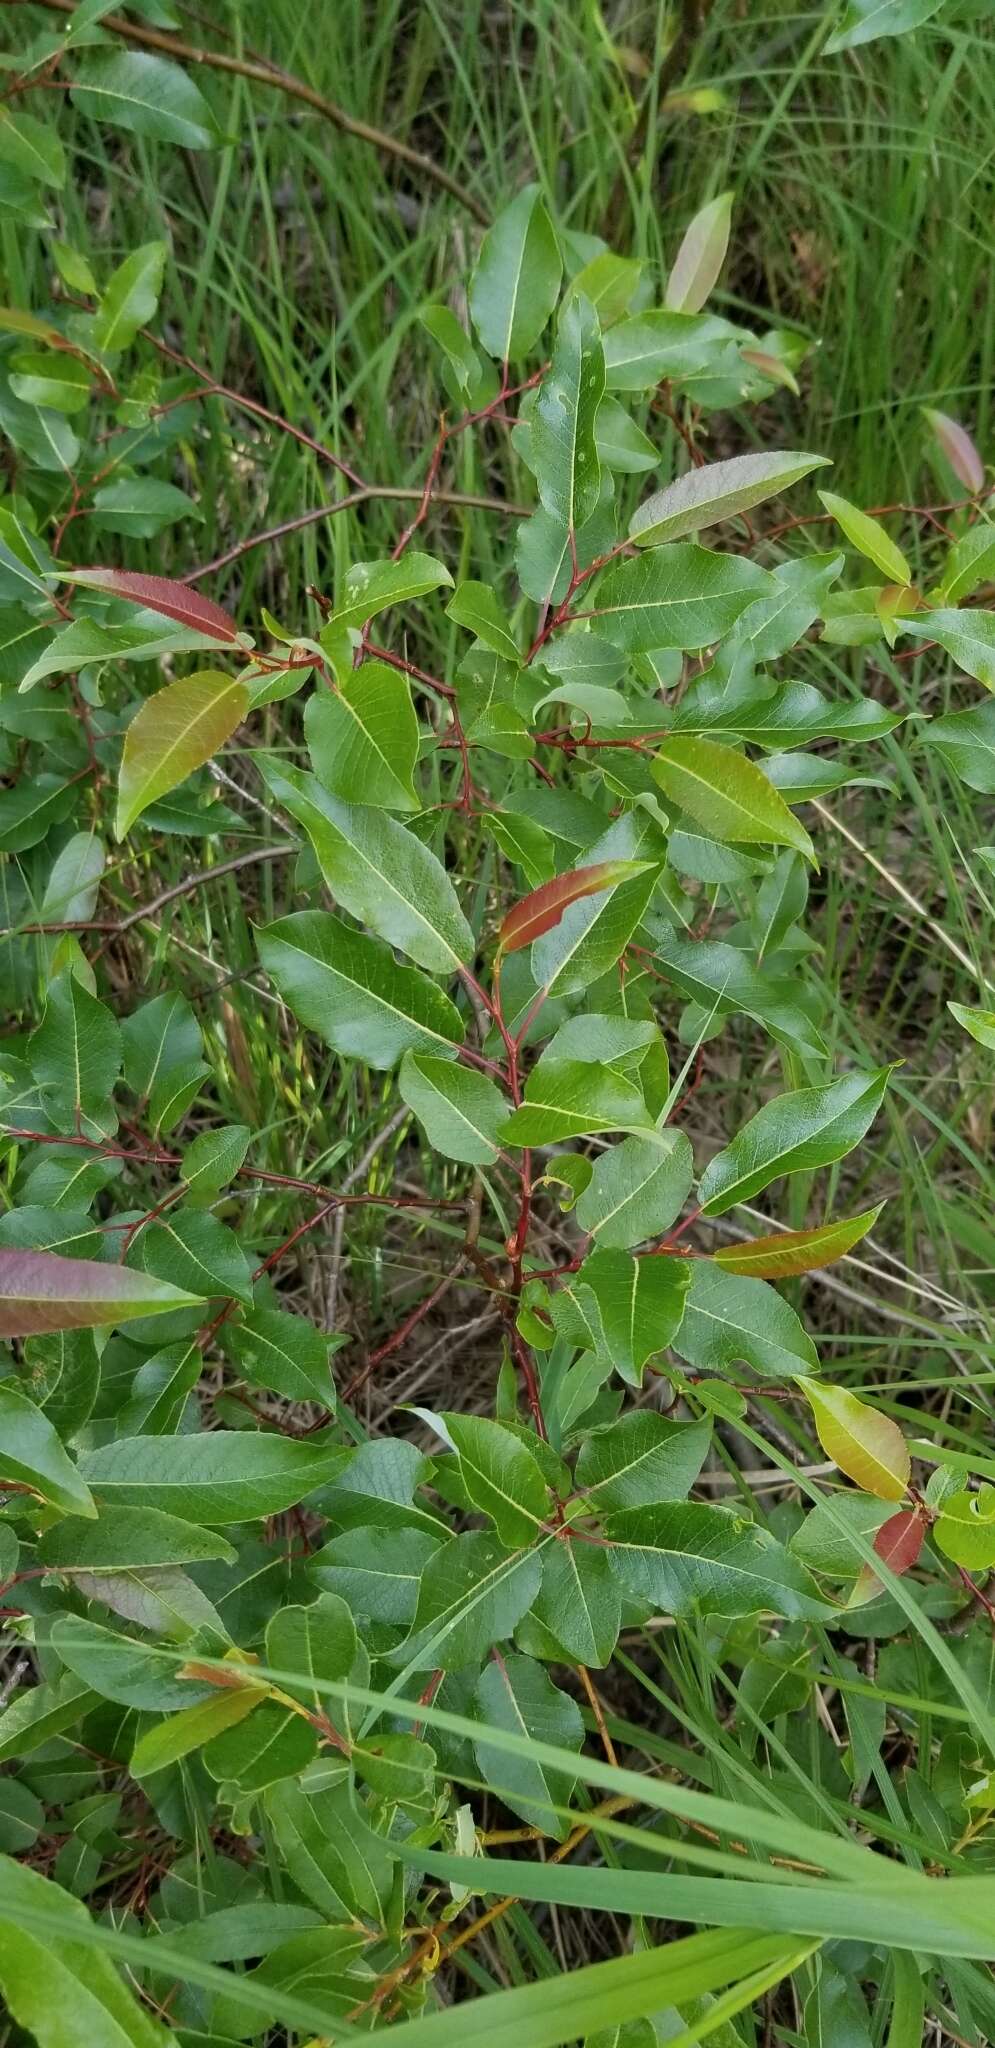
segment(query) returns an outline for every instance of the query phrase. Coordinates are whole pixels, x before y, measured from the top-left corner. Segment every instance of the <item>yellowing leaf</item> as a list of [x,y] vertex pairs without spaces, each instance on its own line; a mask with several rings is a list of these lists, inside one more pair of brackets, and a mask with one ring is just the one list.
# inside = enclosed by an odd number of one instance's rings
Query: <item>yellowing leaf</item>
[[822,1268],[845,1256],[873,1226],[881,1212],[882,1203],[855,1216],[806,1230],[780,1233],[719,1247],[713,1255],[716,1263],[726,1270],[766,1279],[786,1278]]
[[852,1481],[864,1491],[884,1500],[899,1500],[905,1498],[911,1467],[909,1448],[898,1426],[844,1389],[798,1375],[796,1380],[812,1407],[819,1439],[825,1452]]
[[246,684],[219,671],[203,670],[166,687],[143,705],[127,730],[121,766],[115,834],[120,841],[147,806],[173,789],[207,761],[238,727],[248,707],[249,695]]

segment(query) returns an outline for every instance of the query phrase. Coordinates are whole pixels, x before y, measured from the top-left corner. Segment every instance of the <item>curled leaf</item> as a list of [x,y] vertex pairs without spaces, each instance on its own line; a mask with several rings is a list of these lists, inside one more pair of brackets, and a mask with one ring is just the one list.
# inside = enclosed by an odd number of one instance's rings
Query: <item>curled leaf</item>
[[945,1501],[933,1530],[934,1539],[939,1550],[953,1562],[967,1569],[985,1570],[995,1566],[995,1487],[984,1485],[975,1493],[965,1489],[954,1494]]

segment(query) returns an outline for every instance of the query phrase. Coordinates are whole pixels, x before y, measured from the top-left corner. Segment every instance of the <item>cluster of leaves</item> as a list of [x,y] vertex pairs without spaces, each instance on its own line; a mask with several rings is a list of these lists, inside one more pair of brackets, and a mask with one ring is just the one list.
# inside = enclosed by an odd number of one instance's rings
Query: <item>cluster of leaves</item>
[[[310,634],[263,613],[252,634],[216,601],[145,570],[93,565],[107,534],[143,541],[197,510],[173,480],[179,445],[196,427],[197,376],[141,338],[155,313],[166,247],[139,248],[101,285],[78,252],[54,243],[52,304],[0,311],[0,419],[15,471],[0,513],[0,721],[5,995],[17,1025],[3,1047],[0,1131],[11,1203],[0,1222],[0,1560],[21,1682],[0,1713],[0,1846],[15,1855],[56,1842],[49,1872],[0,1863],[0,1983],[15,2021],[55,2048],[67,2013],[93,2048],[165,2039],[156,2010],[191,2044],[390,2019],[423,2005],[441,1939],[476,1888],[740,1928],[593,1968],[584,2004],[522,2008],[532,2040],[650,2041],[647,2015],[723,1991],[705,2021],[716,2026],[838,1933],[863,1942],[858,1967],[916,2006],[907,1953],[991,1957],[990,1893],[968,1875],[957,1899],[823,1830],[744,1823],[715,1793],[673,1796],[588,1754],[590,1672],[610,1665],[622,1627],[664,1621],[706,1636],[762,1731],[811,1697],[818,1645],[879,1636],[897,1695],[921,1691],[902,1629],[931,1646],[947,1693],[978,1712],[944,1753],[950,1810],[966,1837],[995,1803],[982,1681],[936,1634],[995,1562],[995,1493],[980,1462],[946,1454],[921,1488],[899,1425],[823,1375],[814,1341],[777,1284],[839,1260],[873,1227],[879,1208],[727,1240],[709,1227],[790,1175],[836,1166],[870,1132],[890,1079],[836,1059],[804,917],[816,857],[812,801],[858,778],[848,748],[887,736],[902,714],[871,696],[832,700],[793,673],[814,630],[833,646],[933,642],[968,676],[995,690],[995,616],[970,604],[995,567],[995,529],[980,514],[985,472],[963,428],[937,414],[932,429],[967,494],[959,535],[926,592],[882,521],[827,490],[821,504],[847,550],[756,541],[748,516],[824,464],[822,455],[763,448],[705,463],[685,422],[792,389],[806,344],[782,330],[758,336],[705,308],[726,253],[729,198],[703,208],[679,248],[660,304],[641,266],[588,238],[557,233],[536,187],[526,187],[485,234],[469,290],[469,328],[447,304],[424,309],[449,407],[418,509],[389,559],[354,561]],[[286,825],[296,907],[257,929],[265,985],[333,1056],[381,1073],[426,1152],[455,1163],[456,1250],[501,1311],[491,1414],[419,1411],[419,1429],[369,1439],[334,1374],[345,1339],[288,1310],[280,1289],[283,1255],[343,1197],[304,1181],[313,1204],[276,1251],[255,1258],[250,1197],[269,1181],[250,1128],[218,1115],[209,1042],[181,987],[123,1004],[105,964],[119,926],[96,918],[110,828],[127,855],[171,834],[208,842],[241,831],[208,766],[240,729],[243,762]],[[589,1786],[770,1846],[827,1875],[791,1888],[674,1879],[620,1856],[617,1888],[586,1895],[581,1872],[482,1861],[481,1794],[560,1845],[593,1827]],[[416,548],[448,441],[505,426],[537,497],[498,585]],[[711,1447],[770,1390],[807,1415],[844,1485],[765,1521],[694,1496]],[[721,1035],[774,1046],[784,1086],[697,1163],[683,1115],[704,1048]],[[995,789],[995,701],[929,723],[922,736],[973,789]],[[0,161],[16,173],[7,200],[34,227],[37,184],[63,175],[55,133],[4,109]],[[83,111],[134,109],[139,58],[97,40],[72,90]],[[91,1923],[78,1902],[125,1873],[139,1813],[158,1839],[138,1911]],[[143,100],[167,138],[205,147],[216,130],[193,82],[162,84]],[[883,1722],[854,1726],[840,1797],[879,1778]],[[630,505],[660,461],[658,393],[691,456],[683,475]],[[576,1224],[577,1257],[543,1267],[531,1233],[542,1203]],[[443,605],[458,642],[451,675],[418,661],[420,618]],[[704,1859],[675,1832],[640,1839],[641,1857]],[[820,1977],[814,2027],[829,1997],[861,1998],[835,1964]],[[457,2038],[432,2014],[411,2023],[413,2043]],[[486,864],[485,887],[454,880],[470,846]],[[646,1400],[650,1379],[668,1389],[673,1418]],[[102,10],[75,14],[83,44]],[[99,1943],[128,1964],[132,1995]]]

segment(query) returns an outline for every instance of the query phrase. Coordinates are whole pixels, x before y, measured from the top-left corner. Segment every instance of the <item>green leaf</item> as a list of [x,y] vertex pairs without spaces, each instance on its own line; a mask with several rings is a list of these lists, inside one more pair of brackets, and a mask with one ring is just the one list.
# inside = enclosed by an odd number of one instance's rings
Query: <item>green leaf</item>
[[814,862],[814,849],[809,835],[755,763],[733,749],[700,737],[669,738],[653,757],[651,772],[667,797],[719,840],[791,846]]
[[19,1692],[0,1714],[0,1762],[32,1753],[80,1719],[94,1701],[93,1693],[72,1674],[63,1672],[55,1683],[44,1682]]
[[527,1078],[522,1105],[505,1118],[499,1129],[500,1138],[516,1145],[531,1146],[545,1145],[605,1130],[651,1130],[654,1124],[639,1089],[611,1066],[595,1061],[550,1058],[546,1055]]
[[[646,1362],[673,1342],[682,1322],[691,1273],[689,1262],[678,1258],[646,1255],[639,1259],[625,1250],[599,1249],[584,1261],[568,1293],[593,1330],[594,1348],[609,1358],[627,1384],[639,1387]],[[559,1294],[553,1297],[554,1317],[559,1298]]]
[[443,305],[429,305],[419,312],[418,319],[442,351],[444,358],[444,380],[453,397],[465,404],[480,398],[483,366],[465,331],[450,309]]
[[123,476],[95,490],[92,502],[92,518],[99,531],[135,538],[153,538],[169,526],[181,520],[199,520],[203,515],[192,499],[178,487],[160,479],[144,476]]
[[344,1531],[311,1556],[308,1568],[310,1577],[323,1589],[340,1594],[352,1611],[377,1622],[409,1626],[414,1617],[423,1569],[442,1541],[444,1532],[441,1525],[437,1536],[412,1528],[360,1527]]
[[604,338],[608,390],[652,390],[662,379],[679,380],[702,371],[716,352],[737,332],[727,321],[713,316],[680,311],[654,309],[633,314],[608,330]]
[[43,1536],[38,1549],[39,1560],[49,1567],[102,1573],[182,1565],[218,1559],[233,1564],[237,1554],[224,1537],[152,1507],[103,1505],[97,1522],[83,1530],[74,1523],[61,1522]]
[[270,756],[264,764],[266,779],[273,796],[307,831],[325,879],[333,894],[352,915],[369,923],[378,934],[430,971],[451,974],[472,956],[474,937],[461,911],[451,880],[436,855],[401,824],[363,805],[345,804],[325,791],[315,778],[293,769],[282,769]]
[[145,1778],[203,1747],[216,1736],[245,1719],[261,1705],[266,1695],[261,1687],[248,1683],[239,1688],[222,1690],[200,1703],[183,1709],[145,1731],[137,1741],[129,1763],[132,1776],[139,1779]]
[[185,1149],[180,1164],[180,1176],[190,1189],[200,1195],[215,1195],[228,1185],[238,1172],[244,1161],[251,1137],[250,1127],[243,1125],[228,1125],[219,1129],[202,1131]]
[[10,1481],[23,1486],[65,1515],[95,1517],[97,1511],[88,1487],[65,1451],[52,1423],[16,1386],[7,1381],[0,1381],[0,1486]]
[[819,466],[826,466],[827,457],[784,451],[764,451],[694,468],[639,507],[629,523],[629,537],[640,545],[652,547],[707,528],[746,511],[785,490]]
[[710,1445],[712,1426],[708,1418],[692,1423],[674,1423],[651,1409],[631,1410],[609,1426],[585,1436],[576,1462],[576,1486],[584,1492],[584,1509],[593,1508],[597,1513],[685,1498],[699,1474]]
[[637,288],[645,266],[641,261],[618,256],[608,250],[604,250],[591,258],[571,280],[564,297],[564,303],[568,304],[579,294],[587,298],[597,314],[602,329],[609,326],[625,314]]
[[20,354],[11,360],[10,388],[22,402],[50,408],[68,416],[84,410],[89,402],[93,388],[93,375],[83,363],[67,355],[54,353],[48,354]]
[[395,1866],[383,1840],[367,1825],[353,1791],[345,1782],[321,1789],[287,1780],[267,1793],[265,1804],[281,1859],[298,1890],[329,1920],[358,1919],[381,1924]]
[[[604,891],[583,892],[533,945],[530,965],[537,984],[551,996],[560,997],[580,993],[615,965],[632,937],[649,903],[658,879],[657,859],[663,852],[662,842],[652,822],[629,811],[616,820],[588,851],[596,856],[595,866],[610,865],[615,878]],[[592,871],[582,867],[563,879],[568,895],[572,881]],[[621,872],[622,863],[641,859],[647,863],[638,871]]]
[[357,932],[325,912],[302,912],[275,921],[258,932],[258,954],[265,970],[302,1023],[345,1057],[359,1058],[378,1070],[393,1067],[407,1049],[436,1053],[454,1051],[463,1036],[460,1014],[446,995],[418,971],[397,964],[387,944]]
[[718,1215],[751,1198],[783,1174],[829,1165],[848,1154],[865,1134],[881,1106],[892,1069],[887,1067],[868,1073],[850,1073],[825,1086],[795,1091],[770,1100],[742,1129],[727,1148],[714,1157],[701,1180],[699,1194],[705,1215]]
[[122,1024],[125,1079],[135,1094],[144,1099],[148,1097],[160,1076],[197,1061],[203,1050],[202,1034],[192,1007],[178,991],[171,991],[139,1006]]
[[824,54],[828,55],[854,48],[882,37],[899,35],[922,25],[938,12],[945,0],[848,0],[839,25],[825,45]]
[[995,1488],[985,1484],[976,1493],[965,1489],[948,1496],[943,1502],[939,1516],[932,1526],[932,1538],[943,1555],[969,1571],[987,1571],[995,1564]]
[[913,581],[912,571],[903,553],[891,539],[879,521],[835,493],[819,492],[821,502],[854,548],[877,567],[893,584],[908,585]]
[[601,489],[601,463],[596,441],[596,418],[605,387],[604,357],[597,317],[588,299],[574,295],[562,313],[550,368],[540,388],[532,420],[532,449],[539,494],[544,507],[573,531],[590,517],[598,505]]
[[789,1231],[719,1247],[713,1254],[716,1263],[726,1271],[766,1279],[779,1279],[817,1270],[845,1256],[873,1227],[883,1208],[883,1203],[855,1216],[801,1231]]
[[500,657],[518,664],[521,658],[517,643],[493,590],[482,582],[466,580],[460,582],[446,609],[446,615],[468,630]]
[[[484,1724],[577,1750],[582,1746],[584,1735],[581,1713],[575,1701],[555,1686],[541,1665],[528,1657],[513,1653],[488,1663],[476,1686],[474,1706]],[[564,1773],[550,1771],[547,1766],[493,1749],[481,1733],[473,1746],[482,1777],[512,1811],[556,1840],[565,1840],[571,1822],[555,1809],[569,1805],[575,1782]]]
[[0,854],[18,853],[31,848],[44,838],[52,825],[65,817],[73,802],[73,787],[64,777],[41,773],[30,781],[22,780],[17,787],[0,792]]
[[115,1324],[197,1304],[199,1297],[127,1268],[31,1250],[1,1249],[0,1254],[0,1337],[26,1336],[53,1331]]
[[25,1784],[9,1779],[0,1784],[0,1849],[6,1852],[23,1853],[33,1847],[45,1825],[45,1810],[41,1802]]
[[909,1449],[901,1430],[890,1417],[884,1416],[844,1389],[796,1374],[797,1381],[812,1409],[820,1442],[828,1457],[864,1491],[884,1500],[904,1500],[911,1470]]
[[185,1208],[176,1210],[143,1231],[136,1244],[144,1269],[160,1280],[205,1298],[224,1294],[249,1303],[252,1297],[252,1278],[250,1264],[234,1232],[209,1213]]
[[408,1052],[404,1055],[398,1079],[399,1094],[420,1119],[430,1146],[447,1157],[473,1164],[493,1164],[500,1150],[499,1129],[508,1109],[507,1099],[487,1075],[462,1067],[453,1061],[428,1054]]
[[562,265],[556,237],[537,185],[530,184],[502,211],[484,236],[470,286],[469,303],[472,320],[483,346],[496,361],[517,363],[530,352],[550,317],[559,292]]
[[727,190],[696,212],[685,233],[667,283],[665,302],[667,309],[690,314],[697,313],[707,300],[717,280],[724,261],[729,239],[733,193]]
[[989,690],[995,691],[995,613],[977,610],[940,610],[922,614],[922,619],[902,619],[897,622],[900,630],[941,646],[961,670],[981,682]]
[[995,794],[995,703],[985,703],[932,719],[924,726],[919,736],[922,744],[936,747],[949,767],[970,788],[985,794]]
[[370,618],[395,605],[411,601],[440,587],[453,588],[453,579],[446,567],[430,556],[412,551],[396,562],[385,560],[356,564],[346,572],[340,599],[329,621],[329,626],[337,629],[362,627]]
[[313,694],[305,707],[304,728],[313,768],[320,784],[334,796],[346,801],[408,812],[421,808],[412,780],[419,749],[419,732],[407,678],[381,661],[365,661],[360,668],[345,672],[335,689]]
[[60,190],[65,184],[65,152],[54,129],[27,113],[4,106],[0,114],[0,161],[11,165],[14,169],[43,184]]
[[765,1612],[791,1617],[819,1619],[826,1609],[806,1571],[767,1531],[727,1509],[698,1503],[665,1503],[619,1511],[609,1517],[605,1528],[612,1545],[610,1559],[627,1589],[652,1602],[658,1612],[684,1616],[695,1614],[734,1616]]
[[113,1014],[70,973],[66,972],[51,984],[43,1018],[28,1042],[28,1058],[46,1110],[56,1127],[97,1141],[115,1132],[117,1120],[110,1098],[122,1066],[121,1032]]
[[995,576],[995,523],[981,518],[956,540],[945,563],[940,586],[940,597],[946,605],[955,606]]
[[863,1559],[848,1531],[852,1531],[869,1545],[891,1514],[888,1505],[868,1495],[849,1490],[838,1490],[816,1503],[791,1539],[790,1550],[807,1568],[832,1579],[855,1579],[863,1567]]
[[447,1413],[441,1417],[458,1456],[462,1481],[475,1508],[493,1520],[500,1540],[510,1549],[535,1541],[549,1508],[548,1493],[543,1474],[531,1450],[513,1432],[484,1417]]
[[234,1786],[244,1796],[256,1796],[287,1778],[297,1779],[318,1754],[318,1736],[312,1725],[293,1709],[276,1701],[264,1701],[250,1717],[244,1714],[212,1738],[203,1751],[202,1761],[209,1776],[222,1783]]
[[334,1340],[322,1334],[302,1316],[271,1308],[255,1307],[242,1321],[229,1327],[227,1343],[244,1377],[257,1386],[265,1387],[294,1402],[315,1401],[328,1408],[333,1395],[333,1382],[329,1364],[329,1349]]
[[131,625],[105,625],[91,618],[80,618],[61,630],[26,671],[20,683],[21,692],[28,692],[38,682],[53,674],[73,674],[85,665],[113,662],[150,660],[216,645],[216,639],[199,632],[139,623]]
[[203,670],[167,686],[144,704],[127,729],[120,771],[115,836],[120,841],[147,807],[183,782],[229,739],[245,715],[249,702],[246,684],[219,671]]
[[595,426],[596,443],[602,464],[608,469],[624,474],[641,474],[658,466],[661,454],[632,418],[621,403],[610,395],[605,395],[600,406]]
[[79,66],[71,95],[74,105],[83,113],[143,136],[170,142],[192,150],[212,148],[223,140],[213,114],[200,89],[183,69],[163,58],[138,51],[118,50],[85,57]]
[[279,1687],[320,1718],[325,1716],[328,1703],[320,1688],[326,1683],[345,1678],[354,1664],[358,1648],[356,1630],[350,1610],[341,1596],[325,1591],[309,1606],[293,1605],[279,1609],[267,1626],[265,1642],[265,1663],[280,1675]]
[[665,1130],[652,1139],[630,1137],[599,1156],[595,1162],[591,1180],[576,1204],[578,1225],[607,1247],[627,1247],[663,1233],[678,1215],[690,1189],[693,1170],[691,1147],[683,1133]]
[[794,1310],[764,1281],[727,1272],[706,1261],[694,1261],[683,1321],[672,1348],[696,1370],[727,1374],[742,1360],[764,1378],[794,1375],[800,1368],[817,1368],[819,1355]]
[[948,1001],[947,1008],[964,1030],[987,1049],[995,1050],[995,1013],[979,1007],[966,1006]]
[[689,542],[652,550],[647,555],[619,560],[597,580],[593,615],[603,620],[609,636],[629,654],[665,648],[699,649],[721,639],[734,625],[747,606],[766,593],[769,576],[742,556],[720,556]]
[[[33,1870],[4,1856],[0,1861],[0,1983],[7,2012],[18,2027],[24,2027],[40,2048],[106,2048],[167,2048],[168,2032],[148,2016],[119,1975],[111,1959],[91,1941],[92,1923],[84,1907],[57,1884]],[[46,1923],[40,1930],[31,1920],[42,1915]]]
[[157,240],[133,251],[114,272],[100,299],[99,307],[94,319],[93,339],[96,347],[106,353],[120,352],[131,345],[140,329],[154,317],[161,292],[167,249],[166,243]]
[[604,1549],[578,1540],[560,1540],[549,1546],[544,1554],[542,1587],[532,1610],[536,1618],[545,1625],[571,1660],[599,1668],[608,1664],[617,1641],[621,1619],[620,1587]]
[[335,1479],[348,1455],[340,1447],[265,1433],[217,1430],[201,1435],[177,1437],[150,1436],[118,1439],[86,1454],[80,1470],[103,1504],[131,1506],[152,1505],[182,1519],[213,1527],[266,1518],[297,1505],[311,1492]]
[[204,1683],[179,1676],[179,1667],[145,1642],[77,1615],[63,1614],[55,1618],[51,1633],[52,1648],[66,1666],[106,1700],[145,1711],[170,1711],[190,1705],[210,1694]]
[[493,1644],[507,1639],[540,1590],[542,1566],[539,1548],[509,1552],[488,1533],[475,1531],[454,1536],[433,1554],[423,1571],[411,1634],[391,1654],[390,1661],[410,1671],[443,1667],[449,1672],[478,1664]]
[[767,748],[782,748],[822,737],[833,737],[858,742],[882,737],[901,721],[902,714],[887,710],[870,698],[830,703],[813,686],[798,682],[778,687],[773,694],[750,691],[738,702],[706,679],[686,693],[669,727],[672,733],[734,734]]
[[85,921],[92,917],[106,860],[105,847],[92,831],[80,831],[69,838],[55,859],[46,884],[40,912],[41,921]]

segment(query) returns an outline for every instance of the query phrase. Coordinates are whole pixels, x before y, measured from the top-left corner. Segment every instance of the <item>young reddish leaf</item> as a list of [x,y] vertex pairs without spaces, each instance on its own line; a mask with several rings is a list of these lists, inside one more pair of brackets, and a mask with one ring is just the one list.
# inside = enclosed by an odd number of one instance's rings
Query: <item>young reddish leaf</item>
[[[902,1575],[916,1563],[921,1551],[925,1535],[925,1524],[915,1512],[901,1510],[881,1525],[874,1538],[873,1549],[895,1575]],[[863,1564],[846,1603],[848,1610],[861,1606],[878,1596],[884,1590],[881,1580],[870,1565]]]
[[651,862],[632,860],[615,860],[573,870],[555,877],[522,899],[506,914],[499,931],[499,952],[508,953],[522,948],[558,924],[568,907],[576,901],[611,888],[652,866]]
[[902,1575],[914,1566],[920,1554],[925,1536],[925,1523],[917,1513],[903,1509],[891,1517],[878,1529],[873,1542],[874,1551],[896,1575]]
[[108,568],[75,569],[67,573],[65,580],[93,587],[123,598],[175,620],[229,645],[239,644],[241,637],[235,622],[220,605],[194,591],[184,584],[162,577]]
[[976,493],[983,489],[985,482],[985,469],[980,455],[969,433],[959,422],[941,411],[924,407],[924,415],[942,452],[959,480],[969,492]]
[[32,1250],[0,1249],[0,1338],[25,1336],[71,1329],[114,1324],[195,1304],[200,1298],[131,1268]]
[[878,1205],[853,1217],[802,1231],[781,1233],[720,1247],[713,1255],[715,1262],[729,1271],[766,1279],[788,1278],[824,1267],[844,1256],[874,1226],[884,1204]]
[[828,1457],[862,1490],[884,1500],[902,1500],[906,1494],[911,1468],[910,1453],[905,1439],[897,1425],[842,1388],[798,1375],[797,1380],[813,1411],[819,1439]]

